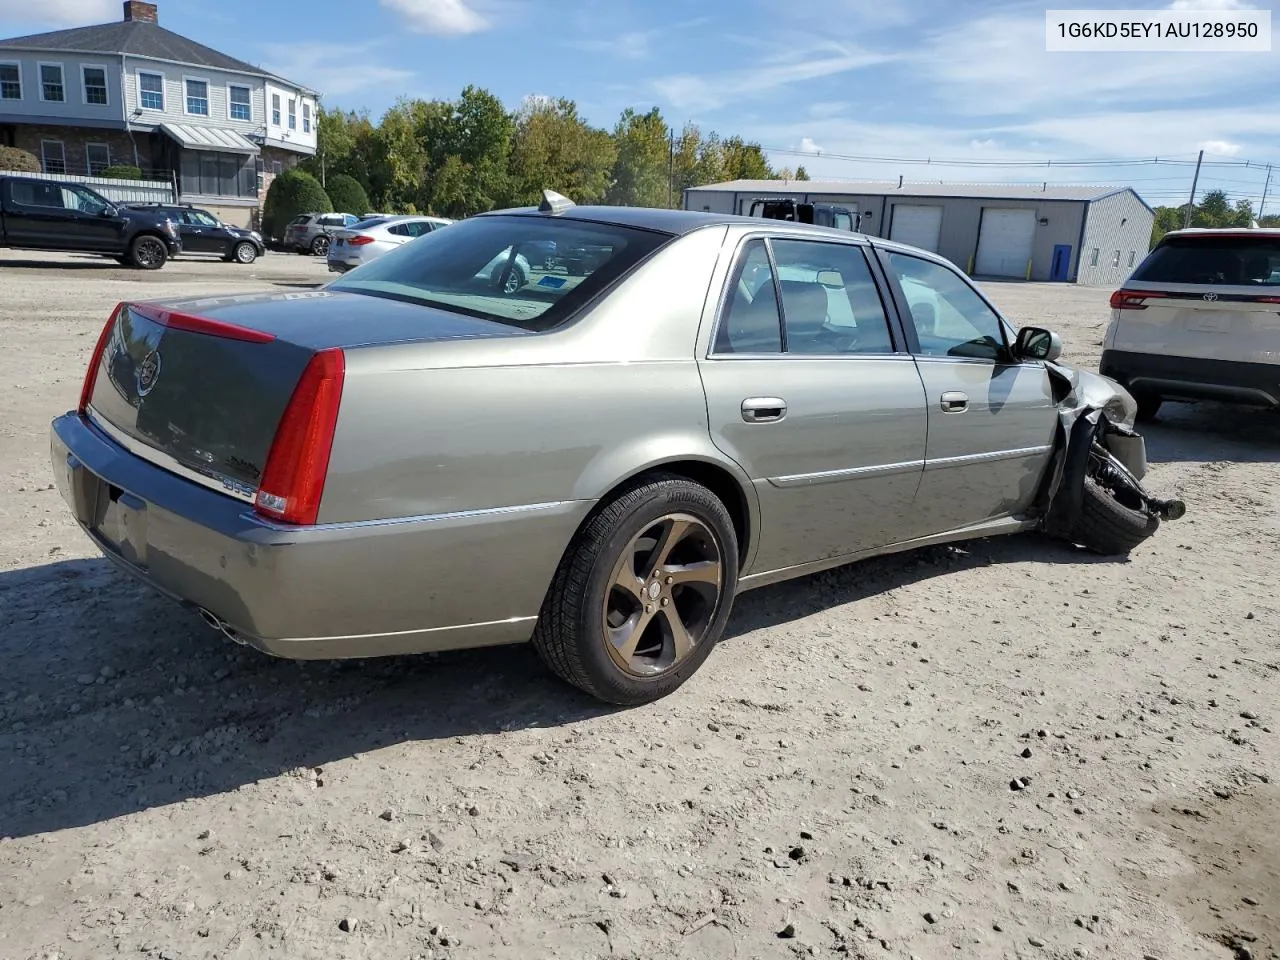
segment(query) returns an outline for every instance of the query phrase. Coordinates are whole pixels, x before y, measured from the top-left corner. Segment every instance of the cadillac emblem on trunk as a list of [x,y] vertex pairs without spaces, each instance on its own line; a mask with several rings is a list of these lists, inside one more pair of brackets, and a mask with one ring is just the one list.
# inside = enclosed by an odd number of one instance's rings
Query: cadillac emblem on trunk
[[136,372],[137,393],[139,397],[145,397],[153,390],[157,382],[161,366],[161,357],[157,350],[152,350],[143,359],[138,366]]

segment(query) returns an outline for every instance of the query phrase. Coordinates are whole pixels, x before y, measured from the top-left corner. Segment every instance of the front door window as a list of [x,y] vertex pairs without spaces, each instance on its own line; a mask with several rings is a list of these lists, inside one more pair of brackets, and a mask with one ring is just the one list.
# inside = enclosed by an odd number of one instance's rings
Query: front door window
[[887,254],[890,271],[898,281],[908,304],[910,317],[919,341],[918,353],[927,356],[998,360],[1007,355],[1003,325],[999,317],[958,273],[940,264],[910,255],[892,252]]

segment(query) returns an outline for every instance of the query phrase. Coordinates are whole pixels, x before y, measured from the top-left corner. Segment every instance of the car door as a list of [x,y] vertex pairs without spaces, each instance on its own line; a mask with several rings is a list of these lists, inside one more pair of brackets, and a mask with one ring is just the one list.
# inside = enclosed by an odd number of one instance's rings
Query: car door
[[909,518],[922,470],[926,439],[925,398],[920,376],[878,288],[862,244],[764,235],[746,239],[736,253],[706,355],[699,361],[713,443],[747,472],[756,490],[760,509],[759,545],[749,573],[757,575],[863,551],[894,542]]
[[7,242],[18,247],[39,248],[55,248],[65,243],[66,220],[61,192],[55,182],[12,178],[4,181],[5,233]]
[[217,220],[203,211],[192,209],[182,209],[179,228],[182,239],[184,252],[226,254],[228,245],[225,232]]
[[877,252],[890,281],[928,398],[928,434],[924,471],[915,502],[920,535],[935,534],[1022,513],[1031,505],[1051,455],[1058,415],[1044,362],[1015,360],[1010,349],[1012,330],[964,274],[948,263],[881,247]]
[[119,216],[112,204],[96,192],[77,184],[57,184],[62,205],[61,241],[58,245],[67,250],[105,252],[117,252],[121,249],[125,218]]

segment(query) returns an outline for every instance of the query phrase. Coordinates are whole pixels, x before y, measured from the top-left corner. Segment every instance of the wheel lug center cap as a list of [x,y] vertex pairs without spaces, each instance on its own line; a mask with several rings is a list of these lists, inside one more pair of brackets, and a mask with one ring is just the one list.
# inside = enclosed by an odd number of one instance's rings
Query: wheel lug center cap
[[648,596],[651,600],[655,600],[661,595],[662,587],[660,581],[656,580],[651,581],[646,590]]

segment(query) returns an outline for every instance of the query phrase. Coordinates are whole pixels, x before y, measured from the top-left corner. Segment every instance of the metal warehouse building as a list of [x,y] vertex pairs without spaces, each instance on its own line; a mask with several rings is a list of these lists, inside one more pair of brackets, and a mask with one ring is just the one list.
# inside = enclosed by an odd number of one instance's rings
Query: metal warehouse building
[[839,204],[862,213],[862,233],[897,240],[941,254],[974,277],[1009,278],[1075,283],[1092,286],[1119,285],[1148,252],[1155,212],[1130,187],[1119,187],[841,181],[739,180],[685,189],[685,209],[747,214],[755,198],[782,198]]

